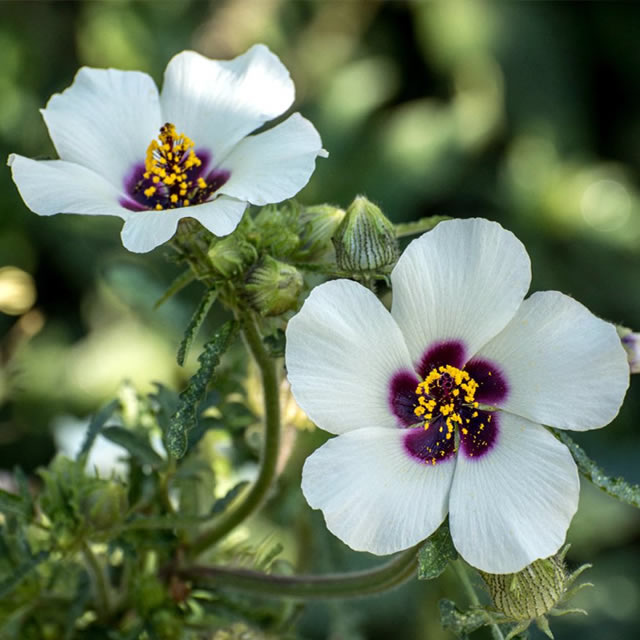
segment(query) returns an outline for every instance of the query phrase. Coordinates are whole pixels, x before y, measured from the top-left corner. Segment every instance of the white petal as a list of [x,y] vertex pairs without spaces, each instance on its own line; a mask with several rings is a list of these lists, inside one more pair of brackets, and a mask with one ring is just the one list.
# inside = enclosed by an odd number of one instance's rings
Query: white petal
[[403,448],[403,430],[367,428],[346,433],[328,441],[306,460],[302,475],[302,490],[309,504],[322,510],[329,530],[353,549],[381,555],[393,553],[416,544],[433,533],[446,517],[448,496],[455,464],[454,459],[434,465],[419,462],[409,456]]
[[506,399],[499,404],[504,409],[546,425],[575,430],[584,430],[603,427],[617,415],[629,383],[629,369],[624,350],[613,326],[590,313],[584,306],[558,291],[537,292],[526,300],[506,328],[481,350],[478,356],[487,358],[497,363],[503,370],[509,389]]
[[400,258],[392,273],[393,297],[392,314],[401,328],[414,362],[418,363],[427,348],[434,342],[453,339],[464,342],[467,355],[471,355],[504,327],[513,316],[527,291],[530,281],[530,262],[524,246],[514,235],[496,223],[482,219],[442,221],[436,228],[410,243]]
[[394,373],[400,370],[411,370],[409,356],[401,334],[391,316],[374,294],[357,283],[345,280],[337,280],[320,285],[313,290],[300,311],[289,323],[286,335],[286,366],[294,398],[314,422],[323,429],[334,434],[367,427],[397,427],[397,421],[389,405],[390,383]]
[[121,235],[125,248],[133,252],[145,253],[168,241],[175,233],[179,219],[190,217],[197,220],[210,231],[216,235],[221,236],[231,233],[237,226],[248,203],[221,196],[212,201],[190,207],[183,207],[158,211],[151,211],[131,212],[122,230]]
[[145,253],[166,242],[173,236],[177,228],[178,221],[189,213],[187,208],[178,208],[159,211],[142,211],[132,213],[123,226],[121,236],[124,247],[132,252]]
[[519,417],[501,413],[499,417],[500,430],[497,441],[493,448],[480,458],[470,458],[459,452],[450,498],[449,517],[451,533],[455,547],[466,561],[475,567],[489,573],[509,573],[518,571],[537,559],[547,557],[558,551],[564,540],[568,526],[578,506],[579,492],[579,479],[576,466],[567,448],[541,426]]
[[38,161],[12,154],[7,162],[11,167],[13,179],[25,203],[31,210],[40,215],[50,215],[58,213],[65,213],[118,216],[125,219],[130,216],[132,212],[122,207],[118,201],[120,193],[115,187],[101,176],[86,168],[76,164],[59,160],[45,161]]
[[61,159],[80,164],[104,176],[118,189],[123,188],[123,179],[133,165],[144,161],[146,149],[159,132],[161,118],[158,92],[154,82],[147,74],[136,71],[123,71],[112,69],[94,69],[83,67],[78,71],[72,85],[62,93],[53,95],[42,113],[52,140]]
[[297,112],[279,125],[263,133],[245,138],[232,151],[223,162],[223,168],[231,171],[231,178],[221,187],[220,192],[260,205],[280,201],[293,196],[305,186],[315,168],[315,158],[322,153],[322,145],[320,137],[314,126]]
[[255,45],[242,55],[230,61],[211,60],[193,51],[185,51],[173,57],[166,68],[161,98],[164,119],[175,125],[178,131],[187,135],[194,141],[196,148],[207,147],[213,154],[216,165],[237,142],[263,124],[286,111],[294,100],[294,86],[287,70],[277,57],[263,45]]

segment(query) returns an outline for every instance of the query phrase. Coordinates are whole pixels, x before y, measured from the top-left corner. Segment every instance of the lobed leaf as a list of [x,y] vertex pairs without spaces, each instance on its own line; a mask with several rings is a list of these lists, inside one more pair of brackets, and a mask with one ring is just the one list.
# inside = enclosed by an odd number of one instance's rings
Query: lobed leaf
[[217,297],[217,293],[215,289],[208,289],[199,304],[191,319],[180,344],[177,355],[177,361],[180,366],[183,366],[187,355],[196,336],[206,316]]
[[210,512],[210,516],[214,516],[220,514],[226,510],[237,496],[240,494],[249,483],[248,481],[241,481],[235,485],[221,498],[217,500],[213,505]]
[[551,429],[556,438],[568,447],[577,465],[580,472],[596,486],[608,494],[622,502],[640,509],[640,486],[635,484],[631,484],[622,478],[609,476],[592,460],[588,457],[586,453],[566,432],[561,430]]
[[170,420],[165,439],[168,452],[176,458],[181,458],[186,452],[188,440],[188,433],[195,425],[197,421],[197,407],[204,395],[222,355],[228,347],[235,332],[235,324],[230,321],[222,326],[205,346],[198,359],[200,367],[197,373],[191,378],[187,387],[179,396],[178,407]]
[[195,275],[190,268],[176,277],[164,294],[155,302],[154,309],[158,308],[170,298],[176,294],[193,281],[195,280]]
[[453,601],[442,598],[439,602],[440,618],[443,629],[450,630],[458,639],[465,640],[469,634],[475,631],[487,623],[487,616],[485,611],[481,609],[472,609],[465,612],[461,611]]

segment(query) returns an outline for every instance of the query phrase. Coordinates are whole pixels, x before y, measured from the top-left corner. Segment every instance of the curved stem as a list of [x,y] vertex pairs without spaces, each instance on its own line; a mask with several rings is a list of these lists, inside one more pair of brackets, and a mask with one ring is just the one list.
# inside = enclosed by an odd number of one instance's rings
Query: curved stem
[[261,336],[253,318],[244,318],[242,328],[246,342],[261,372],[264,398],[265,430],[258,476],[255,482],[237,505],[227,511],[206,531],[195,540],[187,552],[192,557],[196,556],[225,536],[261,506],[276,475],[276,464],[279,451],[280,433],[279,379],[275,363],[264,348]]
[[[452,563],[452,564],[458,576],[469,599],[474,606],[478,607],[482,607],[482,603],[480,601],[469,576],[465,565],[462,560],[459,559]],[[504,637],[497,623],[487,614],[492,636],[495,640],[504,640]]]
[[349,573],[315,576],[311,575],[291,576],[272,575],[249,570],[220,567],[204,567],[196,566],[177,571],[181,578],[191,580],[197,589],[217,587],[237,589],[264,596],[278,598],[284,597],[301,600],[360,597],[374,594],[389,590],[406,581],[415,573],[417,566],[417,548],[412,548],[396,556],[386,564],[367,570]]

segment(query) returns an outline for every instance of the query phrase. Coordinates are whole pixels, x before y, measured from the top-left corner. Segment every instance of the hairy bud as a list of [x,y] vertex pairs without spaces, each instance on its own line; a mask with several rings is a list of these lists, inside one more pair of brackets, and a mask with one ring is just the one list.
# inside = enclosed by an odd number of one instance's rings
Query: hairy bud
[[229,278],[239,274],[249,265],[257,259],[257,251],[252,245],[237,234],[232,234],[219,239],[215,239],[208,251],[208,257],[212,267],[217,273],[226,278]]
[[339,268],[349,272],[363,273],[388,270],[395,264],[398,254],[397,241],[392,223],[387,219],[379,208],[363,196],[357,196],[347,210],[343,220],[338,227],[333,237],[333,241],[336,252],[336,260]]
[[295,254],[296,259],[313,260],[323,257],[332,247],[331,242],[334,234],[345,216],[345,211],[340,208],[326,204],[322,204],[303,208],[300,212],[297,223],[299,229],[300,245]]
[[291,265],[279,261],[269,256],[265,256],[251,272],[248,277],[244,288],[250,305],[263,316],[275,316],[296,308],[299,296],[303,286],[303,278],[299,271]]

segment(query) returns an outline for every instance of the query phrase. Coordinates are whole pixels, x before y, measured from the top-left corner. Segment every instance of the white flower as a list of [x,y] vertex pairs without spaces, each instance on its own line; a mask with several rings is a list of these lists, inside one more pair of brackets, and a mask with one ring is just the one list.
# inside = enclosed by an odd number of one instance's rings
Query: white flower
[[259,205],[278,202],[296,194],[309,181],[318,155],[325,155],[319,135],[311,123],[296,112],[273,129],[254,135],[248,135],[289,108],[294,98],[294,87],[286,67],[263,45],[257,45],[231,61],[210,60],[189,50],[174,56],[166,67],[161,94],[148,74],[134,71],[81,68],[71,86],[62,93],[52,96],[42,114],[61,160],[36,161],[14,154],[9,157],[13,178],[28,208],[41,215],[64,213],[120,216],[124,221],[122,236],[124,246],[134,252],[147,252],[171,238],[181,217],[194,217],[218,237],[232,232],[238,224],[248,203]]
[[530,262],[524,246],[498,223],[475,219],[444,222],[409,245],[392,272],[393,302],[390,314],[371,292],[353,281],[337,280],[316,287],[287,329],[286,361],[295,400],[321,428],[337,435],[312,454],[303,466],[302,489],[311,507],[322,509],[328,528],[352,548],[383,555],[413,546],[434,532],[448,514],[453,542],[465,561],[489,573],[514,573],[539,558],[547,557],[559,550],[578,502],[579,486],[578,470],[567,448],[541,425],[580,431],[602,427],[616,416],[629,382],[629,366],[614,327],[596,317],[571,298],[555,291],[538,292],[523,301],[530,283]]

